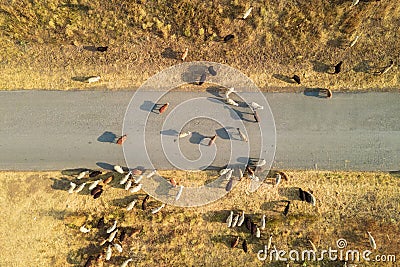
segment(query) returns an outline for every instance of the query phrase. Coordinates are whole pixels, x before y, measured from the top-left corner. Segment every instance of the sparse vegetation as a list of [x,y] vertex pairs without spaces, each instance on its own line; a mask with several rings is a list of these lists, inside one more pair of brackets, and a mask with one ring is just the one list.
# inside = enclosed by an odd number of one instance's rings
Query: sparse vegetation
[[[95,200],[85,190],[78,194],[68,194],[64,187],[72,177],[55,172],[0,172],[1,231],[9,234],[0,236],[0,243],[4,245],[0,253],[0,266],[82,266],[90,254],[98,252],[101,239],[95,226],[102,216],[108,228],[116,218],[120,222],[119,226],[142,230],[123,243],[123,254],[116,253],[109,266],[118,266],[127,256],[134,258],[134,266],[169,266],[188,265],[225,266],[262,265],[255,254],[267,244],[269,235],[273,233],[273,243],[280,249],[311,249],[309,239],[320,249],[335,248],[338,238],[346,238],[349,248],[362,250],[370,248],[366,230],[373,234],[378,246],[376,254],[396,254],[400,248],[399,210],[400,206],[399,180],[397,174],[352,172],[300,171],[288,171],[290,181],[284,181],[277,189],[266,184],[253,194],[247,195],[245,191],[245,183],[241,183],[222,199],[209,205],[197,208],[179,208],[167,206],[154,216],[150,212],[151,208],[159,206],[159,201],[150,198],[148,211],[142,211],[139,203],[129,212],[123,208],[135,197],[144,198],[144,192],[133,195],[118,187],[118,177],[99,199]],[[266,229],[261,231],[261,240],[251,236],[245,226],[233,229],[227,228],[224,222],[231,209],[238,213],[244,210],[257,224],[264,213],[267,218]],[[312,190],[317,199],[316,207],[296,200],[296,191],[298,187]],[[247,239],[250,252],[244,253],[240,247],[231,250],[230,242],[236,236]],[[166,172],[182,182],[192,179],[191,174],[179,172]],[[282,216],[284,206],[279,200],[293,200],[288,216]],[[307,263],[306,266],[338,266],[338,262]],[[79,227],[83,225],[92,230],[87,234],[79,233]],[[371,263],[367,266],[394,266],[390,263]],[[200,173],[200,180],[206,181],[211,173]],[[304,266],[303,262],[296,262],[290,266]],[[280,262],[270,266],[283,266]]]
[[[20,0],[0,4],[0,42],[2,49],[0,56],[0,88],[4,90],[23,89],[118,89],[138,87],[146,79],[160,70],[179,62],[179,58],[167,56],[165,51],[183,52],[186,47],[190,47],[189,60],[206,60],[226,63],[244,72],[265,90],[285,90],[280,87],[295,87],[274,75],[291,75],[295,73],[302,76],[304,87],[324,87],[336,90],[381,89],[395,89],[399,87],[398,60],[399,48],[397,44],[400,21],[400,7],[396,1],[363,1],[350,9],[351,1],[295,1],[283,2],[266,0],[252,2],[254,9],[246,20],[239,19],[249,7],[249,2],[224,0],[218,2],[194,0],[167,1],[163,0],[151,1],[144,0],[127,2],[118,0],[97,2],[82,0],[64,1],[60,0],[38,1]],[[345,61],[343,73],[335,78],[326,73],[326,69],[341,60]],[[72,77],[99,75],[103,78],[99,84],[86,84],[78,82]],[[391,71],[381,76],[373,75],[374,69],[386,66],[391,58],[397,64]],[[104,54],[90,51],[89,46],[107,45],[111,48]],[[219,40],[230,33],[236,34],[232,43],[225,44]],[[350,49],[349,45],[356,35],[361,36],[356,45]]]

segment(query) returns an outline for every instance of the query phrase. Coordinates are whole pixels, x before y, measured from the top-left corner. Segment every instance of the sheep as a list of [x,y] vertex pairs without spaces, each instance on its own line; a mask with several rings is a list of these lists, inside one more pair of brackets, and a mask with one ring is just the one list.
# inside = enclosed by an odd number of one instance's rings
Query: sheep
[[126,207],[127,211],[128,211],[132,210],[136,203],[136,199],[134,200],[128,204],[127,209]]
[[75,192],[77,193],[81,192],[84,188],[86,184],[86,183],[87,182],[83,183],[76,188]]
[[340,61],[339,63],[334,66],[334,70],[335,68],[334,73],[335,74],[339,74],[341,71],[341,67],[343,63],[343,61]]
[[155,208],[150,212],[153,214],[154,214],[158,213],[161,209],[165,207],[166,204],[164,203],[159,207]]
[[76,184],[72,182],[70,182],[70,188],[68,189],[68,193],[71,193],[69,194],[73,193],[75,188],[76,188],[77,184]]
[[287,216],[288,212],[289,212],[290,204],[292,202],[288,201],[287,202],[287,203],[283,212],[283,215],[286,216]]
[[297,75],[293,75],[292,79],[298,84],[301,84],[301,81],[299,76]]
[[115,229],[115,231],[111,232],[107,240],[108,242],[112,242],[114,239],[118,231],[118,229]]
[[264,230],[266,225],[266,216],[265,213],[262,217],[260,224],[261,225],[260,228],[262,230]]
[[140,184],[138,184],[130,189],[131,194],[132,193],[135,193],[141,190],[142,186],[141,182]]
[[245,219],[245,214],[243,210],[242,213],[242,214],[239,219],[237,225],[239,227],[242,225]]
[[95,181],[89,186],[89,191],[93,190],[93,189],[103,180],[99,179]]
[[250,229],[251,235],[256,235],[257,225],[253,222],[251,220],[251,225]]
[[192,132],[190,131],[183,132],[181,131],[178,136],[178,138],[183,138],[188,136],[192,134]]
[[84,225],[80,227],[80,232],[85,233],[89,233],[90,231],[90,229],[86,228]]
[[130,262],[134,259],[130,258],[126,260],[121,264],[121,266],[119,267],[127,267],[129,263]]
[[259,122],[260,121],[258,113],[256,110],[254,110],[253,115],[255,122]]
[[135,176],[144,174],[143,173],[143,170],[135,168],[135,169],[132,170],[132,174]]
[[387,67],[386,66],[384,70],[380,72],[380,75],[382,75],[388,72],[394,65],[394,64],[393,60],[390,60],[390,62],[388,66]]
[[280,171],[278,172],[286,182],[287,180],[288,182],[288,176],[285,172]]
[[260,181],[259,180],[259,177],[253,174],[254,175],[250,175],[250,179],[256,182]]
[[89,77],[88,77],[84,80],[85,82],[91,84],[89,83],[98,82],[100,80],[100,76],[91,76]]
[[371,233],[367,231],[367,233],[369,237],[369,241],[372,248],[373,249],[375,250],[377,247],[375,240],[371,234]]
[[237,214],[234,218],[232,222],[231,228],[232,226],[232,228],[236,227],[239,219],[239,215]]
[[113,179],[113,176],[111,176],[109,177],[104,180],[103,181],[104,186],[105,185],[110,183]]
[[253,110],[262,109],[260,110],[264,109],[264,107],[255,102],[252,102],[251,101],[250,106]]
[[85,175],[89,173],[89,171],[83,171],[81,172],[80,172],[76,178],[79,180],[80,179],[84,178]]
[[251,231],[252,223],[251,219],[247,218],[245,218],[246,228]]
[[115,171],[121,174],[125,173],[124,172],[121,166],[117,165],[115,165],[114,168]]
[[229,99],[229,95],[234,92],[235,92],[235,89],[232,87],[228,88],[228,89],[225,93],[225,99],[228,100]]
[[352,3],[351,7],[352,7],[356,6],[359,2],[359,0],[353,0]]
[[228,228],[231,227],[233,218],[233,211],[230,211],[230,215],[228,216],[226,220],[227,226]]
[[104,187],[102,185],[98,185],[93,189],[91,191],[91,195],[94,195],[103,190],[102,188]]
[[214,70],[213,66],[209,66],[208,69],[209,73],[213,76],[216,76],[217,74],[218,73]]
[[254,163],[254,166],[259,167],[264,166],[266,164],[266,160],[264,159],[259,159],[258,161]]
[[223,39],[225,43],[226,43],[231,40],[234,39],[234,35],[232,34],[228,34],[228,35],[223,38],[225,39]]
[[102,174],[102,172],[100,171],[92,171],[91,173],[90,171],[89,177],[93,178],[97,176]]
[[305,201],[305,191],[303,191],[300,187],[299,190],[299,196],[300,200]]
[[116,249],[119,253],[122,253],[123,251],[122,246],[119,244],[115,243],[113,244]]
[[252,5],[244,14],[242,17],[243,20],[245,20],[250,14],[253,8]]
[[106,259],[105,257],[106,261],[110,260],[110,259],[112,255],[112,250],[111,245],[109,245],[106,251]]
[[103,192],[103,189],[100,189],[99,191],[94,194],[93,193],[93,198],[96,199],[100,197]]
[[117,220],[115,220],[112,226],[109,227],[106,231],[108,234],[112,232],[116,229],[117,224]]
[[119,138],[118,139],[116,142],[116,144],[121,145],[127,140],[127,135],[124,135]]
[[174,178],[170,178],[170,180],[169,181],[172,186],[172,187],[176,187],[177,185],[177,183]]
[[127,174],[121,179],[120,184],[122,185],[126,183],[132,174],[132,171],[129,171],[128,174]]
[[108,46],[103,46],[105,47],[102,46],[100,46],[96,48],[97,51],[102,52],[106,52],[108,50]]
[[200,78],[198,85],[201,86],[206,80],[206,76],[207,78],[206,73],[203,73]]
[[233,184],[233,179],[229,179],[229,180],[226,186],[225,190],[228,192],[230,192],[232,190]]
[[156,169],[152,171],[148,174],[147,174],[146,178],[150,178],[157,173],[157,170]]
[[238,174],[239,182],[243,177],[243,172],[241,168],[239,166],[238,169]]
[[226,174],[226,180],[230,180],[232,176],[233,172],[233,169],[230,169]]
[[181,60],[184,61],[185,61],[185,60],[188,55],[188,53],[189,49],[187,48],[186,48],[182,55]]
[[219,171],[219,175],[221,175],[221,176],[226,174],[227,173],[232,169],[230,168],[224,168],[226,169],[222,169]]
[[169,105],[168,101],[166,104],[162,105],[159,109],[159,114],[161,114],[165,112],[169,106]]
[[227,104],[234,106],[239,106],[239,104],[230,98],[227,98],[226,101]]
[[137,184],[143,179],[143,175],[138,176],[140,177],[134,178],[134,182]]
[[282,177],[280,173],[276,173],[275,176],[275,184],[276,186],[280,184],[281,180],[281,176]]
[[254,175],[254,172],[247,164],[246,169],[247,172],[250,176]]
[[243,133],[241,132],[240,128],[237,128],[239,136],[240,136],[241,140],[241,141],[248,142],[248,140],[247,136]]
[[304,194],[304,201],[306,201],[308,203],[312,204],[312,206],[315,206],[316,202],[315,198],[312,193],[311,193],[304,191],[303,190]]
[[332,98],[332,91],[329,89],[325,89],[326,94],[326,98]]
[[215,143],[215,141],[217,137],[217,135],[213,135],[215,136],[210,137],[210,142],[209,140],[208,146],[210,146]]
[[239,240],[240,240],[239,236],[235,237],[231,242],[231,248],[233,248],[237,247],[238,243],[239,245]]
[[243,251],[246,253],[248,252],[248,249],[246,240],[244,240],[242,244]]
[[175,201],[178,201],[180,198],[183,191],[184,186],[182,185],[180,185],[180,189],[178,191],[177,195],[175,197]]
[[350,47],[353,47],[357,42],[360,36],[357,35],[353,41],[351,42]]
[[147,202],[150,196],[151,195],[145,195],[147,196],[143,199],[142,204],[142,210],[146,210],[147,206]]
[[129,190],[132,185],[132,181],[130,179],[125,185],[124,189],[127,190]]

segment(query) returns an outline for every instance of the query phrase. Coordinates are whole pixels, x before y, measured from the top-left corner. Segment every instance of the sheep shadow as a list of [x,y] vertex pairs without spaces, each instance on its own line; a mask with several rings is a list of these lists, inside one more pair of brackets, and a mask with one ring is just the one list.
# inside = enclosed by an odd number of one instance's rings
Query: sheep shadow
[[299,188],[297,187],[288,187],[282,188],[282,187],[278,189],[278,194],[282,196],[283,197],[287,198],[287,199],[292,201],[293,200],[300,200],[299,193]]
[[220,92],[223,87],[213,86],[211,86],[207,88],[206,91],[207,92],[211,94],[216,97],[220,98],[221,97]]
[[169,47],[165,49],[164,50],[161,54],[162,57],[164,58],[173,59],[177,59],[179,58],[179,54],[178,52],[173,50],[173,49]]
[[89,259],[83,259],[82,255],[93,255],[101,253],[101,247],[97,246],[93,243],[92,243],[87,246],[76,250],[69,251],[67,255],[67,262],[76,266],[82,266],[84,263],[81,261],[83,260],[85,262]]
[[311,62],[313,66],[313,70],[316,72],[324,73],[328,73],[330,68],[331,68],[331,66],[327,64],[323,63],[319,61],[311,61]]
[[51,186],[52,189],[56,190],[67,191],[70,185],[70,183],[71,181],[64,177],[60,178],[62,179],[53,178],[49,178],[53,181],[53,184]]
[[97,141],[105,143],[115,143],[115,139],[117,138],[116,134],[115,134],[111,132],[107,131],[105,132],[97,138]]
[[100,162],[96,162],[96,165],[101,168],[107,170],[114,171],[114,165],[108,164],[110,163]]
[[327,98],[326,93],[327,90],[323,88],[306,88],[303,93],[304,93],[305,97],[306,96],[321,98]]
[[280,80],[286,82],[286,83],[290,83],[292,84],[296,82],[292,79],[293,78],[286,75],[278,74],[273,74],[273,77]]
[[219,138],[223,139],[228,140],[230,139],[230,135],[229,134],[225,128],[220,128],[216,130],[216,133]]
[[66,169],[61,171],[61,174],[70,176],[77,175],[82,172],[85,171],[91,171],[90,169],[84,168],[76,168],[74,169]]
[[88,78],[87,76],[75,76],[71,78],[73,81],[83,82],[87,83],[86,82]]
[[178,131],[171,129],[167,129],[169,130],[164,130],[160,131],[161,136],[162,135],[173,136],[178,136],[179,132],[178,134]]
[[263,210],[266,210],[282,214],[287,204],[287,201],[285,200],[274,200],[276,201],[265,202],[262,204],[260,208]]
[[144,101],[142,105],[140,106],[140,110],[151,112],[153,111],[156,105],[154,102],[150,101]]
[[229,215],[231,210],[219,210],[217,211],[210,211],[202,215],[203,220],[209,222],[217,222],[223,224],[225,224],[226,220]]
[[138,202],[134,205],[137,206],[139,202],[138,200],[138,196],[136,195],[132,195],[122,198],[113,199],[110,204],[113,206],[124,208],[126,208],[127,205],[134,200],[135,200]]
[[370,61],[365,60],[358,63],[354,68],[353,66],[353,71],[358,72],[370,73],[373,68],[370,64]]
[[330,46],[338,48],[343,48],[347,46],[348,42],[349,41],[345,38],[341,37],[338,38],[329,40],[329,41],[326,43]]
[[86,51],[97,52],[97,47],[93,46],[83,46],[83,49],[88,50]]
[[189,67],[188,71],[182,73],[181,77],[182,81],[186,82],[186,83],[198,85],[199,83],[200,78],[203,74],[207,74],[208,72],[208,67],[202,64],[198,64],[200,65],[193,65]]
[[193,144],[201,144],[201,143],[203,139],[209,137],[204,135],[197,132],[192,132],[192,133],[189,139],[189,142]]

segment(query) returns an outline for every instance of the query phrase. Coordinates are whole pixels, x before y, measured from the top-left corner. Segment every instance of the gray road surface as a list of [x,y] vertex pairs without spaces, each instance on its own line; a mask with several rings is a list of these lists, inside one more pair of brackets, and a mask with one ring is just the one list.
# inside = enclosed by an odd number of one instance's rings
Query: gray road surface
[[[378,170],[387,171],[400,169],[400,93],[370,93],[337,93],[331,100],[303,94],[283,93],[269,93],[265,94],[273,113],[276,125],[276,153],[273,167],[287,169],[311,169],[315,168],[329,170]],[[106,167],[110,164],[126,165],[121,146],[111,143],[114,134],[118,136],[122,133],[123,116],[134,91],[110,92],[77,91],[73,92],[51,91],[28,91],[6,92],[2,91],[0,97],[0,170],[58,170],[83,167],[88,168]],[[148,142],[148,149],[151,153],[152,162],[156,162],[159,168],[170,168],[159,146],[160,132],[160,119],[149,120],[146,132],[156,142]],[[188,93],[176,92],[168,94],[165,98],[173,103],[179,103],[180,99],[201,96],[214,96],[209,93]],[[199,132],[210,133],[210,125],[206,123],[197,125]],[[253,127],[249,128],[249,137],[257,139],[259,132]],[[190,150],[188,157],[196,157],[197,150]],[[215,165],[222,164],[224,157],[216,159]],[[248,125],[255,123],[247,121]],[[183,152],[186,145],[182,145]]]

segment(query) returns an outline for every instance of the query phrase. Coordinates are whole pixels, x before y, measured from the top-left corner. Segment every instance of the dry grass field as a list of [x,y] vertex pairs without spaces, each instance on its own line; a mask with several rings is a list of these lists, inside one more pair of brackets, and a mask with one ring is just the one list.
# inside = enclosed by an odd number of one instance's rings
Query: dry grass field
[[[279,249],[312,249],[308,240],[312,240],[318,250],[336,248],[336,240],[343,238],[347,240],[348,248],[360,250],[371,249],[366,232],[370,231],[376,240],[377,248],[372,255],[383,254],[397,254],[400,250],[400,205],[399,178],[397,174],[379,173],[307,171],[288,171],[289,179],[277,187],[265,184],[253,194],[247,194],[245,180],[222,199],[209,205],[198,208],[179,208],[167,206],[154,216],[149,210],[161,204],[150,197],[147,210],[143,211],[140,205],[145,193],[141,191],[133,195],[122,189],[118,182],[121,176],[117,176],[99,199],[94,200],[86,189],[79,193],[67,194],[68,182],[76,179],[64,172],[0,172],[0,199],[1,203],[0,230],[0,266],[83,266],[89,256],[98,254],[102,249],[99,244],[104,238],[104,230],[117,218],[119,230],[126,229],[129,236],[122,243],[123,253],[114,252],[110,260],[103,266],[118,266],[130,256],[133,260],[129,266],[259,266],[267,264],[258,260],[256,254],[268,241],[269,234],[273,234],[273,243]],[[260,239],[251,236],[245,226],[228,229],[224,222],[231,209],[239,214],[242,210],[258,224],[263,213],[267,218],[266,229],[262,230]],[[195,179],[200,183],[217,175],[211,172],[196,176],[186,173],[169,171],[161,173],[166,178],[173,176],[183,184],[188,184]],[[313,190],[317,200],[316,208],[298,200],[296,193],[297,187]],[[289,262],[289,266],[343,266],[343,263],[326,261],[320,262]],[[248,241],[249,252],[245,254],[241,247],[230,249],[230,241],[237,236]],[[280,200],[291,200],[292,204],[289,213],[286,217],[282,215],[284,205]],[[394,263],[372,263],[361,262],[356,266],[399,266]],[[126,205],[135,197],[140,200],[131,212],[125,210]],[[89,233],[83,234],[78,229],[83,225],[90,229]],[[97,225],[102,216],[106,225],[98,230]],[[282,262],[272,262],[267,266],[287,266]]]
[[[239,19],[250,6],[250,1],[234,0],[208,1],[196,0],[167,1],[163,0],[111,1],[63,0],[31,1],[27,0],[5,0],[0,3],[0,90],[35,89],[69,90],[78,89],[130,89],[138,87],[149,77],[165,68],[179,63],[181,53],[189,47],[188,61],[205,60],[228,64],[239,69],[251,78],[262,90],[275,91],[289,90],[295,91],[307,88],[329,88],[335,90],[399,90],[399,63],[400,47],[398,43],[400,22],[400,5],[395,1],[384,0],[380,1],[362,0],[353,8],[350,0],[321,1],[317,0],[252,1],[253,11],[246,20]],[[80,78],[100,74],[100,82],[92,84],[80,82]],[[338,75],[328,74],[333,71],[332,66],[343,60],[343,71]],[[394,61],[394,67],[384,75],[374,75],[389,64],[390,60]],[[302,85],[298,86],[290,78],[294,73],[302,77]],[[94,51],[96,46],[109,46],[108,52],[103,53]],[[222,41],[227,34],[234,34],[235,38],[227,44]],[[350,43],[359,35],[359,41],[351,48]]]

